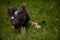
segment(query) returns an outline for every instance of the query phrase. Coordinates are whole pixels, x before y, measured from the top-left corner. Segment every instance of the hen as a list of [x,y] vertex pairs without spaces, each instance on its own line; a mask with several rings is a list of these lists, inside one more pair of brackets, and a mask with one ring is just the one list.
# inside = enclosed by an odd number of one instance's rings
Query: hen
[[30,18],[25,8],[26,4],[24,3],[23,2],[19,11],[18,9],[18,12],[16,7],[14,7],[8,10],[8,16],[9,14],[11,24],[13,25],[15,29],[18,29],[18,27],[23,27],[21,26],[26,27],[27,27],[29,22]]

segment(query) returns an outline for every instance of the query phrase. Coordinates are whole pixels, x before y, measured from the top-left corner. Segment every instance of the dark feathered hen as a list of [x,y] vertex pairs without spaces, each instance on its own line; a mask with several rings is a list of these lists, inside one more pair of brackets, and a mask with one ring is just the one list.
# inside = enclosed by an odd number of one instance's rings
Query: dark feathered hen
[[16,29],[19,27],[24,26],[22,27],[27,27],[27,26],[29,22],[30,18],[25,8],[26,4],[24,3],[23,2],[19,10],[17,12],[17,8],[15,7],[11,8],[8,10],[8,14],[11,20],[10,21],[11,23],[14,27]]

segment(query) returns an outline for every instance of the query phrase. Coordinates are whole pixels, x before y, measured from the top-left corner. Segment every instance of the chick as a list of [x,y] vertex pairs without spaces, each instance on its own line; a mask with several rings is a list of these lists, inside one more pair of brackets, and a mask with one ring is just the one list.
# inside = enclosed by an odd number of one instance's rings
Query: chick
[[33,28],[40,29],[41,27],[42,26],[38,25],[38,23],[34,22],[33,21],[31,25]]

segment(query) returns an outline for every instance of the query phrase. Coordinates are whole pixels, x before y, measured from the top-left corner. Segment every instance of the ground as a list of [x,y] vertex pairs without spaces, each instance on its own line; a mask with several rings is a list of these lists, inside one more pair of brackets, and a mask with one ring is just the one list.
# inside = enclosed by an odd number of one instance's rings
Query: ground
[[[0,0],[0,40],[60,40],[60,1],[58,0]],[[7,16],[7,12],[8,8],[13,6],[17,6],[18,10],[22,2],[25,2],[26,4],[26,10],[28,11],[30,18],[30,20],[31,24],[33,21],[39,23],[37,24],[41,25],[41,29],[38,30],[34,29],[34,31],[30,25],[28,31],[29,32],[22,32],[22,34],[16,34],[14,30],[13,28],[12,30],[12,26],[9,21],[9,17]],[[45,21],[45,23],[42,23],[42,21]]]

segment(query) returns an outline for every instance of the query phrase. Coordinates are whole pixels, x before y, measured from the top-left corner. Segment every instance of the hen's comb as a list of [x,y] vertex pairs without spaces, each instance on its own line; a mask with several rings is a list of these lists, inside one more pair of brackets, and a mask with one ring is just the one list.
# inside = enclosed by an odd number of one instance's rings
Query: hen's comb
[[23,1],[22,6],[24,6],[25,8],[26,5],[25,1],[24,3]]

